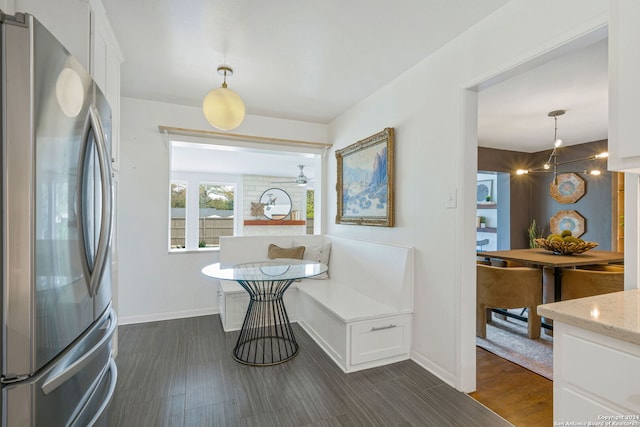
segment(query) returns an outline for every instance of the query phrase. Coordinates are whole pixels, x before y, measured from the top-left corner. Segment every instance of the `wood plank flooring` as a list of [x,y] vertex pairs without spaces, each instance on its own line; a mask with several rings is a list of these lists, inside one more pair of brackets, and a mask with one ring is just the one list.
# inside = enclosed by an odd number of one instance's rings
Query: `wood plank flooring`
[[548,427],[553,425],[553,382],[516,364],[495,355],[477,346],[477,365],[476,392],[469,394],[474,398],[518,427]]
[[117,389],[109,409],[109,426],[258,426],[262,427],[313,426],[399,426],[464,426],[497,427],[512,425],[467,395],[457,391],[410,360],[345,375],[296,323],[293,327],[300,346],[300,354],[289,362],[271,367],[251,367],[234,362],[230,355],[238,333],[223,333],[218,315],[123,326],[119,329],[119,354],[116,360],[119,372]]

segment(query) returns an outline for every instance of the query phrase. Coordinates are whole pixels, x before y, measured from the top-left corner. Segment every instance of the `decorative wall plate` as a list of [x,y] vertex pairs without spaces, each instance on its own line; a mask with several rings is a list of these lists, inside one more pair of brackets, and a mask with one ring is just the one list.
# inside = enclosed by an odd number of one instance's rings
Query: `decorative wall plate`
[[585,181],[575,173],[564,173],[562,174],[558,174],[557,179],[557,185],[554,185],[553,180],[550,186],[550,195],[559,202],[565,204],[574,203],[580,199],[585,193]]
[[550,229],[553,234],[561,234],[563,230],[570,230],[573,236],[578,238],[585,233],[585,219],[580,214],[573,210],[559,210],[550,220]]
[[482,180],[477,182],[477,202],[483,202],[487,200],[488,196],[490,201],[492,194],[492,190],[493,180]]

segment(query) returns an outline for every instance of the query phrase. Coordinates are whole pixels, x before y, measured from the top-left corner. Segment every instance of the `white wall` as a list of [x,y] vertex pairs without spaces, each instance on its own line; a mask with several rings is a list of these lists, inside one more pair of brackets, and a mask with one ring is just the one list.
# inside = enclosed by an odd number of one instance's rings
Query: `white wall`
[[[208,130],[213,130],[205,120],[199,108],[173,105],[130,98],[122,98],[120,193],[118,216],[118,233],[120,268],[119,293],[119,317],[122,324],[214,313],[218,311],[216,292],[213,281],[204,277],[200,272],[203,266],[217,261],[217,252],[210,251],[170,254],[167,249],[169,181],[169,145],[165,136],[158,131],[158,125]],[[326,142],[326,126],[316,124],[251,116],[247,116],[244,123],[235,131],[242,134],[320,142]]]
[[[475,386],[475,194],[477,151],[476,123],[477,95],[463,90],[500,74],[606,23],[608,14],[608,0],[587,0],[543,1],[513,0],[480,23],[333,121],[329,127],[334,152],[387,127],[395,127],[396,228],[385,228],[327,224],[327,233],[414,246],[416,250],[414,334],[412,358],[460,390],[471,391]],[[335,188],[336,162],[328,162],[327,189]],[[446,209],[445,203],[448,193],[457,193],[457,209]],[[336,212],[336,203],[331,194],[327,194],[327,218]]]

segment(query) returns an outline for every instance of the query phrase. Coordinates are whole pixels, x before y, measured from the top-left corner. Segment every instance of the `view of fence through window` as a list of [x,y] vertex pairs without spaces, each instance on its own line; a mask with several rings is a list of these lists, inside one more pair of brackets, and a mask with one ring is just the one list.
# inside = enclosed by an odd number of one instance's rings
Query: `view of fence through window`
[[186,240],[186,223],[185,219],[186,207],[187,187],[185,183],[177,183],[175,182],[170,184],[171,206],[171,235],[170,248],[173,249],[185,248]]
[[219,246],[219,236],[233,236],[233,230],[234,186],[229,185],[207,184],[199,184],[199,222],[198,245],[199,248]]

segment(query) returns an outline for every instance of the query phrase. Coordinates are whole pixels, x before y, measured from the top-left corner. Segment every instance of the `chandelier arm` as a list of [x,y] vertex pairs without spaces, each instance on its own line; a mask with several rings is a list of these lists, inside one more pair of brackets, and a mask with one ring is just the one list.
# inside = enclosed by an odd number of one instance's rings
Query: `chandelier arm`
[[552,159],[557,156],[556,152],[556,148],[555,146],[546,163],[546,164],[550,165],[552,163]]
[[597,159],[593,157],[595,156],[589,156],[591,157],[586,157],[577,159],[560,162],[556,163],[559,165],[563,165],[566,164],[573,163],[581,161],[594,160],[604,160],[602,159]]
[[564,173],[584,173],[588,174],[590,172],[586,169],[584,169],[576,171],[568,170],[570,171],[555,171],[555,172],[549,169],[550,170],[544,170],[540,168],[535,168],[537,169],[527,169],[527,173],[555,173],[559,174]]

